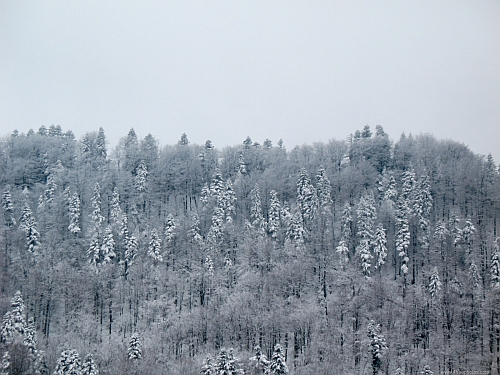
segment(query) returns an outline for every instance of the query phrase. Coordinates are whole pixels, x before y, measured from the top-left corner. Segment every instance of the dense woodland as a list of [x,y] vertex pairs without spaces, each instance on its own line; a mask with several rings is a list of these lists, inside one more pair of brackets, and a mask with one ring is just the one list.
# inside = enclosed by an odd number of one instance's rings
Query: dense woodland
[[177,144],[161,147],[152,134],[140,140],[133,129],[111,150],[103,129],[86,134],[80,141],[57,125],[5,136],[0,143],[0,177],[2,204],[0,219],[0,317],[0,372],[7,374],[240,374],[440,374],[446,371],[482,371],[500,374],[500,268],[499,263],[500,175],[492,157],[474,154],[463,144],[426,135],[402,136],[394,143],[380,126],[355,131],[347,140],[335,140],[287,149],[282,141],[257,143],[247,137],[240,145],[218,149],[209,140],[203,145],[191,144],[184,133]]

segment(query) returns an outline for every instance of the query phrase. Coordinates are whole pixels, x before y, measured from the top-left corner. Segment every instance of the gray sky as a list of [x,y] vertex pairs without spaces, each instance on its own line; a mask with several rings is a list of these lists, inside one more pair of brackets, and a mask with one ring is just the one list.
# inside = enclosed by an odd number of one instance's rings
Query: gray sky
[[184,131],[195,144],[210,139],[216,147],[239,144],[248,136],[261,143],[268,137],[275,143],[282,137],[288,150],[298,144],[341,139],[367,124],[373,128],[380,123],[393,139],[397,140],[401,133],[433,133],[438,139],[449,138],[469,145],[474,152],[494,155],[496,163],[500,162],[500,4],[499,0],[483,1],[292,1],[189,1],[40,1],[0,0],[0,136],[17,129],[22,132],[59,123],[65,131],[70,129],[79,137],[102,126],[112,146],[133,127],[141,138],[150,132],[164,144],[175,143]]

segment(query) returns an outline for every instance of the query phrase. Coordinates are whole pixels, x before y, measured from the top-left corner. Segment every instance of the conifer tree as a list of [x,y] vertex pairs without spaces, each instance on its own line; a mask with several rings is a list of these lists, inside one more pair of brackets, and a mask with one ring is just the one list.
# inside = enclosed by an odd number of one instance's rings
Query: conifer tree
[[68,228],[69,232],[74,234],[78,234],[81,230],[79,223],[80,221],[80,200],[76,192],[69,198],[69,220],[70,222]]
[[384,169],[382,173],[379,177],[378,184],[378,191],[379,191],[382,203],[388,204],[393,208],[398,195],[396,188],[396,181],[392,172]]
[[341,265],[344,266],[348,263],[349,259],[348,257],[349,249],[347,246],[346,242],[343,240],[341,240],[336,248],[336,252],[339,254],[340,260]]
[[100,127],[98,131],[97,137],[96,140],[96,153],[98,158],[103,159],[105,160],[107,156],[106,139],[104,131],[102,127]]
[[377,227],[375,232],[374,239],[374,252],[376,256],[376,262],[375,269],[379,268],[380,266],[384,264],[387,256],[387,246],[386,233],[381,222]]
[[55,368],[54,375],[81,375],[81,362],[80,357],[77,351],[73,349],[64,350],[56,362],[56,366]]
[[238,171],[241,175],[245,175],[247,172],[246,164],[244,158],[243,152],[240,151],[238,157]]
[[82,364],[81,371],[81,375],[97,375],[99,374],[99,370],[93,358],[92,354],[89,353],[84,359]]
[[257,230],[263,234],[265,230],[265,223],[262,211],[261,199],[258,184],[256,183],[255,187],[250,193],[251,199],[250,222]]
[[37,353],[37,337],[35,325],[33,318],[29,318],[28,322],[25,327],[23,344],[27,347],[30,354],[35,358]]
[[147,180],[148,172],[147,167],[144,161],[145,160],[141,160],[136,170],[136,175],[134,181],[134,185],[136,190],[140,192],[144,192],[146,190],[147,186]]
[[346,243],[347,247],[351,240],[352,232],[351,228],[352,224],[352,209],[349,203],[347,202],[346,202],[343,209],[341,219],[341,236],[342,240]]
[[49,174],[47,177],[46,187],[44,193],[44,197],[43,197],[46,204],[50,204],[53,200],[55,195],[55,192],[57,188],[57,184],[54,182],[54,178],[52,174]]
[[427,375],[433,375],[433,372],[431,370],[429,365],[425,365],[424,370],[423,369],[422,374]]
[[92,267],[97,267],[101,259],[100,256],[101,249],[100,247],[98,234],[94,232],[91,238],[88,250],[87,249],[88,261]]
[[128,353],[128,359],[132,361],[136,361],[142,359],[143,355],[142,347],[142,343],[138,336],[135,333],[131,338],[129,342]]
[[36,228],[37,224],[27,200],[27,193],[28,191],[26,187],[24,191],[26,195],[20,219],[19,220],[19,228],[26,233],[26,247],[28,251],[32,254],[37,255],[40,244],[39,238],[40,236]]
[[119,225],[121,220],[122,211],[120,205],[120,198],[117,187],[116,186],[113,190],[111,202],[110,207],[111,205],[111,210],[110,215],[111,223],[115,226]]
[[201,373],[204,375],[217,375],[215,371],[216,371],[215,368],[214,360],[212,356],[208,355],[205,359],[204,361],[201,369]]
[[281,206],[278,198],[276,190],[271,190],[270,192],[268,218],[268,222],[267,226],[268,232],[272,239],[277,240],[280,228],[281,228],[280,221]]
[[500,287],[500,256],[499,247],[498,243],[500,238],[497,238],[494,244],[493,251],[491,256],[490,271],[491,286],[495,289],[499,289]]
[[9,185],[7,185],[5,190],[2,196],[2,207],[4,211],[4,222],[7,227],[15,226],[16,222],[14,215],[14,206],[12,202],[12,198]]
[[299,177],[296,184],[297,191],[296,200],[298,208],[304,223],[309,223],[314,219],[316,211],[318,207],[318,201],[316,189],[315,189],[310,180],[306,169],[302,168],[300,172]]
[[158,262],[162,262],[163,258],[161,254],[161,239],[158,235],[156,229],[152,229],[151,231],[149,244],[148,249],[148,256],[152,258],[155,263]]
[[290,372],[286,364],[284,352],[283,348],[280,344],[276,344],[271,358],[267,367],[266,366],[265,375],[286,375]]
[[319,206],[323,212],[329,212],[331,204],[332,204],[331,191],[332,190],[330,182],[326,174],[325,169],[321,166],[316,176],[317,190]]
[[261,348],[258,345],[254,347],[255,355],[253,356],[249,359],[252,364],[252,366],[256,372],[263,373],[267,367],[269,363],[269,361],[266,356],[262,352]]
[[468,274],[469,278],[471,284],[475,291],[480,286],[481,282],[481,277],[478,270],[477,266],[474,261],[471,261]]
[[116,256],[114,249],[115,251],[115,242],[113,234],[111,227],[108,226],[105,230],[104,232],[102,244],[101,248],[102,260],[102,264],[104,265],[110,263]]
[[406,200],[402,195],[398,200],[396,212],[396,237],[395,241],[396,245],[396,251],[401,259],[401,271],[405,276],[408,272],[408,250],[410,243],[409,221],[408,212],[409,211]]
[[8,351],[5,351],[2,357],[2,360],[0,364],[0,369],[2,370],[0,373],[0,374],[5,375],[9,375],[10,359],[10,355]]
[[16,339],[16,335],[22,337],[25,333],[26,326],[25,315],[25,305],[20,291],[17,291],[11,300],[11,310],[6,313],[5,314],[2,320],[2,324],[0,330],[0,335],[1,341],[9,343]]
[[376,210],[373,197],[370,193],[361,197],[357,210],[357,218],[358,234],[360,238],[359,244],[356,250],[360,257],[363,273],[366,277],[370,275],[371,261],[373,257],[371,250],[373,243],[373,226],[376,214]]
[[467,250],[468,254],[471,254],[472,250],[473,243],[475,235],[476,229],[472,222],[470,218],[466,218],[464,226],[461,230],[458,231],[457,236],[455,242],[460,245],[464,245]]
[[291,216],[286,229],[286,237],[285,241],[293,245],[297,250],[301,250],[303,248],[304,242],[306,235],[306,231],[305,231],[301,213],[299,208],[296,206]]
[[94,223],[95,229],[97,232],[99,227],[104,220],[104,218],[101,213],[102,208],[101,189],[98,181],[94,186],[93,194],[91,199],[91,203],[93,210],[91,214],[91,218]]
[[165,237],[165,242],[170,245],[173,241],[175,237],[175,232],[177,227],[177,223],[174,217],[171,213],[169,213],[165,221],[165,231],[164,229]]
[[424,248],[428,248],[429,244],[430,230],[430,215],[433,203],[433,199],[431,194],[431,190],[428,176],[424,173],[420,178],[416,184],[414,191],[413,211],[418,219],[420,230],[419,241],[423,249]]
[[126,266],[127,268],[131,266],[133,264],[138,252],[138,246],[137,239],[135,236],[131,235],[126,240],[126,245],[125,258]]
[[188,232],[188,238],[190,242],[199,246],[203,245],[203,239],[200,233],[200,229],[199,226],[200,224],[199,219],[197,215],[193,215],[192,220],[192,222],[190,228]]
[[430,278],[430,282],[428,286],[428,289],[431,296],[433,298],[438,294],[441,289],[442,284],[441,284],[437,267],[434,267],[433,271]]
[[416,176],[412,166],[410,164],[410,168],[403,173],[402,180],[402,188],[401,197],[407,201],[409,209],[413,208],[415,188],[416,182]]
[[215,374],[220,375],[241,375],[245,373],[238,363],[238,358],[234,356],[234,352],[233,348],[228,349],[222,348],[218,356],[214,365]]
[[370,343],[372,359],[372,366],[373,374],[377,375],[381,369],[382,365],[382,360],[384,353],[388,348],[385,338],[380,332],[380,324],[376,324],[372,319],[368,325],[368,338],[370,339]]

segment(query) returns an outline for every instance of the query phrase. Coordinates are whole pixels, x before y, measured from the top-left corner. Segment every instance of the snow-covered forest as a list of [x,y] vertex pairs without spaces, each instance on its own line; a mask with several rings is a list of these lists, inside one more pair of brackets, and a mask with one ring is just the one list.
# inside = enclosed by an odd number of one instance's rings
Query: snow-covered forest
[[450,140],[440,141],[429,135],[403,135],[393,142],[380,126],[357,130],[346,140],[335,140],[287,149],[282,141],[244,139],[239,145],[220,149],[208,139],[204,145],[191,144],[184,133],[176,144],[161,147],[152,134],[140,140],[132,129],[111,149],[102,128],[79,139],[56,125],[23,134],[16,131],[0,140],[1,199],[0,230],[0,317],[0,373],[7,374],[241,374],[440,374],[446,371],[481,371],[498,375],[500,364],[500,175],[492,157],[473,154],[465,145]]

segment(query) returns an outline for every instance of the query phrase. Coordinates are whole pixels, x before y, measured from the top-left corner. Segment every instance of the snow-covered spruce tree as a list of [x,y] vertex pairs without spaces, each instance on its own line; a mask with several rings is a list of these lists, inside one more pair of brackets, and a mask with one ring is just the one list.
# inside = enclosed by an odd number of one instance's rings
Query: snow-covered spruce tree
[[396,181],[392,172],[384,169],[382,173],[380,174],[378,182],[378,190],[380,195],[380,199],[382,204],[389,204],[391,208],[393,208],[398,195],[396,188]]
[[251,363],[252,368],[257,372],[260,373],[264,373],[269,363],[269,361],[266,356],[262,352],[261,348],[258,345],[254,347],[255,355],[250,358],[249,359]]
[[132,361],[136,361],[142,359],[143,356],[142,343],[138,336],[135,333],[131,338],[129,342],[128,353],[128,359]]
[[470,283],[474,291],[477,291],[481,284],[482,284],[482,280],[477,266],[474,261],[471,261],[471,263],[469,267],[468,278],[469,276]]
[[92,235],[90,242],[89,247],[87,250],[88,261],[91,266],[95,268],[97,273],[97,267],[99,264],[101,260],[101,246],[100,246],[98,234],[94,232]]
[[69,224],[68,228],[69,232],[73,234],[77,234],[81,232],[80,223],[80,200],[76,192],[68,198]]
[[97,158],[105,160],[107,156],[106,139],[104,131],[102,127],[100,127],[97,134],[95,147],[96,155]]
[[5,190],[2,196],[2,206],[4,213],[4,222],[7,227],[15,226],[16,222],[14,215],[14,206],[12,202],[12,198],[9,185],[7,185]]
[[253,227],[257,229],[260,234],[265,234],[265,223],[263,215],[262,208],[260,193],[259,188],[257,182],[254,188],[250,193],[251,204],[250,217],[250,221]]
[[430,231],[430,214],[432,209],[433,201],[429,179],[429,178],[425,172],[417,182],[414,191],[413,213],[417,216],[420,228],[420,232],[418,240],[422,247],[422,248],[427,249],[429,245]]
[[441,284],[437,267],[434,267],[433,271],[431,275],[430,280],[428,287],[429,292],[432,298],[433,298],[440,292],[442,284]]
[[352,209],[349,203],[350,202],[346,202],[343,209],[341,219],[341,239],[345,242],[348,247],[351,240],[352,232],[351,228],[352,226]]
[[336,248],[336,252],[338,253],[340,258],[340,262],[343,267],[348,263],[349,259],[348,257],[349,249],[347,246],[346,242],[343,240],[341,240]]
[[296,189],[297,193],[296,198],[296,203],[302,218],[303,222],[307,224],[311,222],[314,218],[318,207],[318,199],[316,189],[311,183],[306,169],[302,168],[300,172],[299,177],[296,184]]
[[201,193],[206,195],[203,199],[205,209],[213,208],[212,219],[212,225],[207,236],[208,242],[213,246],[219,243],[222,238],[223,232],[227,225],[231,224],[233,220],[232,216],[235,211],[236,196],[230,180],[224,181],[222,176],[219,170],[216,170],[212,178],[210,186],[205,189],[205,193]]
[[409,208],[413,208],[415,190],[416,182],[416,175],[412,166],[410,164],[410,168],[403,173],[402,178],[402,188],[401,197],[407,201]]
[[164,231],[165,237],[165,241],[167,245],[171,244],[174,240],[177,227],[177,223],[174,217],[171,213],[169,213],[165,221],[165,227]]
[[[26,233],[26,247],[28,251],[33,254],[37,254],[40,245],[39,234],[37,230],[37,222],[36,222],[26,197],[23,206],[21,216],[19,220],[19,228]],[[24,191],[26,195],[28,191],[26,187]]]
[[445,246],[446,239],[449,235],[450,233],[446,226],[446,224],[443,220],[439,220],[436,224],[435,230],[434,233],[434,237],[437,241],[440,246],[443,247]]
[[24,310],[25,312],[25,305],[20,291],[17,291],[11,300],[11,307],[12,309],[5,314],[2,320],[2,324],[0,328],[0,335],[1,341],[8,343],[15,341],[17,337],[21,337],[25,334],[26,324]]
[[202,374],[205,375],[217,375],[215,371],[214,359],[213,358],[211,355],[208,355],[205,359],[202,366],[201,371]]
[[10,355],[8,351],[5,351],[2,357],[2,359],[0,363],[0,371],[1,369],[0,375],[9,375],[10,359]]
[[99,370],[93,358],[92,354],[87,354],[83,361],[81,369],[81,375],[97,375],[99,374]]
[[316,182],[319,207],[324,214],[330,211],[332,202],[331,193],[332,190],[330,181],[326,175],[325,169],[321,165],[316,176]]
[[231,180],[227,179],[225,183],[224,190],[220,206],[223,208],[226,221],[227,224],[231,223],[233,219],[232,216],[235,212],[235,203],[237,199],[233,187]]
[[238,155],[238,170],[239,174],[244,175],[248,172],[247,171],[246,164],[244,159],[244,155],[242,151],[240,151]]
[[126,264],[127,262],[127,267],[130,267],[133,263],[137,255],[138,251],[138,245],[137,238],[132,235],[127,238],[126,242],[125,259]]
[[361,266],[363,273],[366,277],[370,277],[371,260],[373,257],[370,250],[371,246],[370,241],[366,239],[361,239],[359,244],[357,248],[357,252],[359,255]]
[[373,237],[373,229],[374,223],[376,216],[376,211],[375,202],[372,193],[366,194],[360,198],[357,209],[357,222],[358,234],[362,240],[364,238],[371,241]]
[[120,198],[117,187],[116,186],[113,190],[110,206],[111,206],[110,218],[112,226],[119,226],[119,225],[121,221],[122,211],[120,205]]
[[377,375],[381,369],[382,365],[382,360],[384,353],[388,348],[385,338],[380,332],[381,329],[380,324],[376,324],[372,319],[368,325],[367,331],[370,342],[370,349],[372,360],[372,366],[373,374]]
[[164,261],[161,252],[161,239],[158,235],[156,229],[152,229],[150,234],[150,238],[148,246],[148,255],[155,263]]
[[103,239],[101,247],[101,251],[102,265],[104,265],[112,262],[112,260],[116,257],[115,248],[115,243],[114,236],[112,230],[110,226],[107,226],[104,232]]
[[57,189],[57,185],[54,180],[54,178],[52,174],[47,175],[46,187],[44,193],[44,197],[43,197],[46,204],[49,205],[51,204],[54,198],[56,189]]
[[294,211],[290,218],[286,231],[285,243],[293,245],[296,250],[302,250],[304,245],[304,241],[306,236],[306,232],[304,228],[304,224],[302,218],[299,207],[295,207]]
[[28,322],[25,327],[23,344],[27,347],[30,354],[35,358],[37,354],[37,337],[36,330],[33,318],[29,318]]
[[359,255],[364,276],[370,276],[371,260],[373,257],[371,250],[373,242],[373,226],[376,215],[376,209],[374,200],[372,194],[366,194],[360,198],[357,209],[357,220],[358,234],[360,238],[359,244],[356,250]]
[[459,231],[455,241],[457,244],[465,246],[468,254],[470,255],[473,247],[473,243],[475,236],[476,229],[469,217],[465,221],[464,227]]
[[271,358],[269,361],[268,365],[265,370],[266,375],[286,375],[290,372],[286,364],[284,351],[282,346],[280,344],[276,344]]
[[199,219],[197,215],[193,215],[190,228],[188,232],[188,236],[189,242],[196,245],[201,246],[203,245],[203,239],[200,233],[200,229],[199,226],[200,224]]
[[234,356],[234,349],[232,348],[226,349],[222,348],[219,354],[216,359],[214,366],[215,374],[220,375],[240,375],[244,374],[244,371],[238,363],[239,359]]
[[404,372],[403,371],[399,366],[395,371],[394,375],[404,375]]
[[278,240],[278,237],[281,226],[280,221],[281,206],[277,194],[276,190],[271,190],[269,194],[270,194],[269,202],[268,221],[267,228],[269,234],[273,240]]
[[102,207],[101,189],[99,184],[97,181],[94,187],[93,194],[91,199],[91,203],[93,211],[92,212],[90,216],[92,220],[97,232],[99,227],[104,220],[104,218],[101,213]]
[[408,250],[410,243],[409,218],[409,210],[406,199],[402,195],[398,200],[395,218],[396,236],[395,242],[396,246],[396,251],[401,259],[401,271],[405,276],[408,272]]
[[53,375],[81,375],[81,360],[79,355],[77,351],[73,349],[69,349],[63,351],[60,356],[56,362],[55,370]]
[[490,279],[491,287],[495,289],[499,289],[500,287],[500,255],[499,246],[498,241],[499,243],[500,237],[495,240],[491,257],[490,270]]
[[146,190],[147,186],[147,180],[148,172],[147,167],[144,161],[145,160],[141,160],[136,170],[136,175],[134,179],[134,185],[135,189],[139,192],[143,192]]
[[374,251],[376,258],[375,270],[378,268],[385,263],[387,255],[387,246],[386,233],[381,222],[377,227],[375,233],[373,241]]
[[426,375],[433,375],[433,372],[431,370],[429,365],[425,365],[425,366],[422,372],[421,373],[421,374]]

